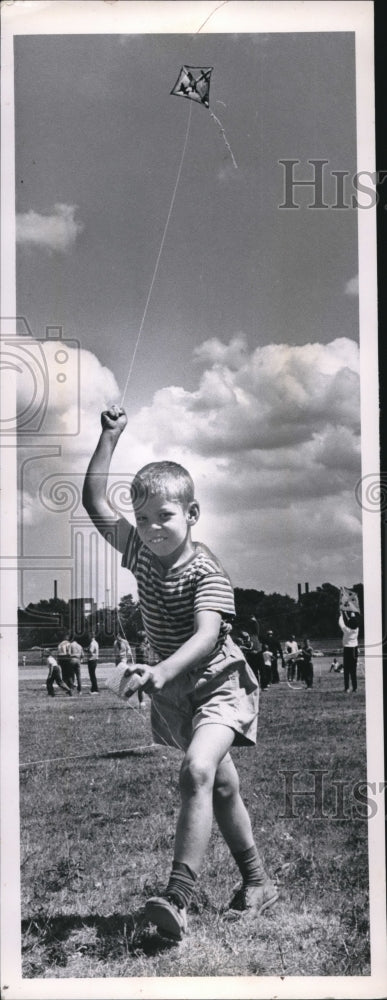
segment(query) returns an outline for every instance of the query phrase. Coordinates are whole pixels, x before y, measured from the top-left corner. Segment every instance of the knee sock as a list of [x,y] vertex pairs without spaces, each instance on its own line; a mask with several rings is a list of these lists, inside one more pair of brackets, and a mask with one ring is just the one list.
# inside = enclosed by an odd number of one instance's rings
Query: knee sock
[[173,861],[172,869],[165,895],[172,899],[180,908],[188,906],[193,892],[197,876],[185,863]]
[[251,847],[238,852],[233,852],[233,856],[240,871],[243,881],[244,886],[258,886],[263,884],[268,878],[255,845],[252,845]]

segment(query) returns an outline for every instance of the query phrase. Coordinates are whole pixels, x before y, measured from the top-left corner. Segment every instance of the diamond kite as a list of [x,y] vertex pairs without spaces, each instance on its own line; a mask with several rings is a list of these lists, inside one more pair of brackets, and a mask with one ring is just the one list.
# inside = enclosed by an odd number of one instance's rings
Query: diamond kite
[[201,67],[182,66],[177,80],[171,92],[172,95],[185,97],[196,101],[203,104],[209,109],[209,95],[210,79],[213,67],[199,68]]

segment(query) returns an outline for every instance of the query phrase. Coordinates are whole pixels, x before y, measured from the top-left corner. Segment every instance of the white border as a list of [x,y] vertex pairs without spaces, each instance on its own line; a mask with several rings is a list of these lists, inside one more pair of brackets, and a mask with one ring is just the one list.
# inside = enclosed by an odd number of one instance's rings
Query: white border
[[[239,0],[222,4],[200,0],[167,2],[163,0],[108,0],[24,0],[12,4],[2,3],[2,283],[3,295],[1,315],[16,316],[15,267],[13,76],[13,36],[17,34],[195,33],[200,29],[206,33],[355,31],[356,37],[357,137],[358,165],[372,173],[375,169],[373,58],[373,4],[369,2],[264,2],[257,0]],[[15,626],[3,629],[5,648],[2,655],[1,690],[2,728],[2,834],[2,982],[7,1000],[64,1000],[82,998],[158,997],[214,997],[225,998],[384,997],[387,978],[383,807],[380,795],[377,814],[369,824],[369,856],[372,972],[370,977],[250,977],[153,979],[22,979],[20,961],[20,870],[19,865],[18,760],[17,640]],[[362,476],[379,476],[376,249],[376,211],[359,211],[360,324],[362,451]],[[366,644],[372,649],[366,672],[366,699],[373,712],[367,711],[367,753],[369,782],[383,782],[383,721],[381,635],[380,522],[374,511],[368,510],[365,497],[363,527]],[[3,538],[15,556],[6,563],[6,587],[2,588],[3,605],[2,620],[14,622],[17,604],[16,571],[16,532],[14,496],[8,493],[2,512]],[[8,438],[9,447],[0,449],[2,482],[15,482],[15,442]],[[14,387],[8,376],[1,404],[6,407],[14,399]]]

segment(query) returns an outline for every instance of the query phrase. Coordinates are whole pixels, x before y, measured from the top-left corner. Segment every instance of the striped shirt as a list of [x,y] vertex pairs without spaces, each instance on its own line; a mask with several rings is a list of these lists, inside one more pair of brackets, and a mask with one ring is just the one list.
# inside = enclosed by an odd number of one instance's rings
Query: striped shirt
[[197,612],[208,609],[221,614],[221,624],[215,652],[221,649],[225,638],[232,629],[227,618],[235,616],[234,594],[230,580],[218,561],[206,547],[198,542],[194,544],[195,551],[186,563],[166,570],[140,538],[136,529],[130,526],[127,544],[122,559],[122,565],[132,571],[137,581],[140,606],[145,631],[150,644],[161,658],[166,658],[181,647],[194,633],[194,617]]

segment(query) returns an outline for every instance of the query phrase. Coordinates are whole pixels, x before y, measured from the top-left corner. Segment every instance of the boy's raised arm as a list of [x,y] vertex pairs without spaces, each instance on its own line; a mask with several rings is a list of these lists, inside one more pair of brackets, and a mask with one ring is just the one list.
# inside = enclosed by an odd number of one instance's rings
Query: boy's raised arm
[[113,407],[101,415],[102,432],[95,450],[88,467],[84,482],[82,500],[85,508],[100,533],[117,549],[122,553],[125,549],[129,528],[129,524],[125,517],[120,517],[110,505],[107,499],[107,482],[112,456],[120,436],[126,425],[127,419],[125,412],[117,407]]

